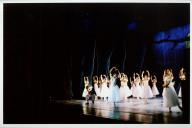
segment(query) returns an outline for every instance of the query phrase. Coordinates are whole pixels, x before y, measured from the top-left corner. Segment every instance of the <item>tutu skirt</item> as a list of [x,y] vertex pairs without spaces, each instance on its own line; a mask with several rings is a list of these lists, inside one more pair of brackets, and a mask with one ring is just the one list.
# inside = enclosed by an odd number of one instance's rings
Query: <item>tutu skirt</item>
[[153,96],[152,90],[151,89],[149,85],[146,85],[142,86],[142,96],[140,97],[145,98],[152,98]]
[[136,85],[133,90],[133,97],[142,97],[142,87],[140,85]]
[[109,97],[109,92],[110,94],[109,89],[109,87],[108,89],[107,84],[103,84],[101,87],[101,91],[100,96],[103,97]]
[[173,86],[172,87],[172,83],[170,83],[170,85],[166,88],[163,89],[163,95],[162,93],[163,97],[163,106],[166,107],[178,106],[179,104],[178,96],[177,95]]
[[96,91],[96,96],[99,96],[100,98],[101,94],[101,89],[102,88],[98,87],[98,85],[94,85],[95,93]]
[[159,92],[155,84],[154,86],[153,84],[152,88],[152,92],[154,96],[159,95]]
[[88,92],[86,88],[85,87],[82,95],[82,97],[85,97],[85,99],[88,94]]
[[109,100],[107,101],[112,102],[116,102],[120,101],[120,91],[118,86],[112,86],[110,87]]
[[131,91],[127,85],[123,85],[125,86],[121,86],[120,89],[120,99],[123,100],[130,96],[131,96],[132,92],[131,94]]

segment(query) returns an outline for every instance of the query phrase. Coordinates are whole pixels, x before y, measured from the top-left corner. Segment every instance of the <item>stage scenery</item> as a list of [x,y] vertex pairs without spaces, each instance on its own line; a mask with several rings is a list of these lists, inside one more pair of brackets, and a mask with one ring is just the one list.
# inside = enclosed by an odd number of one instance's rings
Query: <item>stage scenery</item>
[[189,124],[190,116],[190,82],[189,78],[190,70],[190,3],[37,3],[14,3],[4,3],[3,7],[4,19],[4,63],[3,110],[4,124]]

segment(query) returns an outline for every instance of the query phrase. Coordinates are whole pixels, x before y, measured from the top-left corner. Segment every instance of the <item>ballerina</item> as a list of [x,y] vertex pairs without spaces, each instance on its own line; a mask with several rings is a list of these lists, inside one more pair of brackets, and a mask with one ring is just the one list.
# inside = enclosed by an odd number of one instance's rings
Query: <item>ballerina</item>
[[131,91],[127,84],[128,82],[128,78],[126,74],[122,73],[121,74],[120,79],[121,83],[120,90],[120,96],[121,100],[126,100],[130,95],[131,97]]
[[82,96],[82,97],[86,98],[87,94],[88,96],[88,92],[86,88],[88,85],[89,87],[89,80],[87,76],[85,76],[84,79],[84,90]]
[[95,96],[95,92],[93,88],[89,83],[89,81],[88,77],[84,77],[84,83],[85,87],[83,92],[82,97],[84,97],[86,101],[86,104],[89,104],[89,102],[88,102],[91,97],[91,99],[93,104],[94,104]]
[[132,97],[135,97],[136,96],[135,92],[135,88],[134,79],[133,81],[131,76],[130,78],[131,90],[130,88]]
[[[185,81],[186,79],[186,73],[184,72],[184,68],[180,68],[182,69],[179,71],[179,77],[181,81]],[[181,91],[182,87],[180,85],[178,97],[182,97],[182,95]]]
[[145,103],[147,103],[147,99],[150,98],[154,97],[153,96],[152,90],[151,89],[149,85],[150,75],[149,71],[147,70],[146,72],[148,73],[146,74],[145,75],[143,70],[142,75],[142,81],[143,89],[142,87],[143,91],[142,94],[142,98],[146,99],[145,100]]
[[135,98],[140,99],[142,96],[142,87],[140,86],[141,82],[140,84],[141,80],[139,74],[137,73],[135,74],[134,72],[133,77],[135,86],[134,90],[133,97],[137,97]]
[[157,79],[155,75],[154,74],[152,78],[151,76],[152,88],[152,92],[154,97],[155,97],[160,94],[159,93],[159,92],[156,85],[157,81]]
[[163,88],[163,105],[164,107],[168,107],[169,108],[169,112],[171,112],[171,107],[176,106],[178,106],[182,111],[182,107],[181,109],[179,102],[178,97],[173,86],[174,86],[174,82],[172,82],[173,78],[172,70],[170,69],[166,69],[165,71],[164,69],[163,80],[164,81]]
[[101,97],[105,100],[103,101],[107,101],[109,96],[109,89],[107,85],[107,79],[106,75],[102,75],[100,76],[101,80],[101,95],[100,93]]
[[109,101],[114,103],[114,107],[115,106],[117,105],[115,103],[120,101],[120,95],[119,88],[117,84],[118,84],[118,82],[120,75],[119,71],[116,67],[112,67],[114,68],[111,68],[110,73],[110,87],[109,85],[110,90]]
[[98,76],[93,76],[94,90],[95,88],[96,95],[96,99],[99,99],[101,94],[101,88],[99,87],[99,83]]

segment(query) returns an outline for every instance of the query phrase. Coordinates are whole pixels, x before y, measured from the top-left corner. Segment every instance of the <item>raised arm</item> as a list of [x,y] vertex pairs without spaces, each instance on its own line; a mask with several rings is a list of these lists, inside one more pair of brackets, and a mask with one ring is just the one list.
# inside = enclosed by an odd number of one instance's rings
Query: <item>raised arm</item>
[[133,75],[133,80],[135,80],[135,72]]
[[142,75],[141,76],[143,81],[144,77],[143,78],[144,71],[142,71]]
[[138,75],[140,78],[140,76],[137,72],[136,75]]
[[148,80],[150,80],[150,74],[148,70],[146,71],[148,76]]
[[103,75],[104,79],[102,80],[106,81],[107,79],[106,75]]
[[102,82],[103,80],[102,74],[101,73],[100,78]]
[[148,76],[150,76],[150,74],[148,70],[146,70]]
[[157,81],[157,77],[154,75],[155,80]]

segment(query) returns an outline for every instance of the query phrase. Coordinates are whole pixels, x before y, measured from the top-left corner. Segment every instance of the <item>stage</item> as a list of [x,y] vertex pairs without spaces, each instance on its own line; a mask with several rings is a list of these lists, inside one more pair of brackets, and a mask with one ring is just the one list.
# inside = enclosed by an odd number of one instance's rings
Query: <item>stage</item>
[[[153,123],[162,124],[166,123],[170,124],[181,123],[185,123],[181,110],[177,107],[172,107],[172,112],[169,112],[168,108],[163,107],[163,101],[162,97],[157,98],[150,99],[149,98],[148,103],[145,103],[143,99],[141,99],[129,98],[128,100],[116,103],[115,107],[114,104],[110,102],[105,102],[97,99],[93,105],[91,102],[87,105],[84,100],[52,100],[50,104],[51,104],[51,106],[59,106],[60,110],[61,109],[63,105],[63,113],[69,113],[64,115],[71,115],[64,118],[68,118],[69,123],[105,123],[131,123],[135,124],[140,123]],[[179,99],[180,103],[181,105],[181,99]],[[79,121],[77,116],[79,116]],[[66,107],[67,105],[67,109],[65,109]],[[57,107],[53,108],[57,109]],[[71,118],[72,120],[69,119]]]

